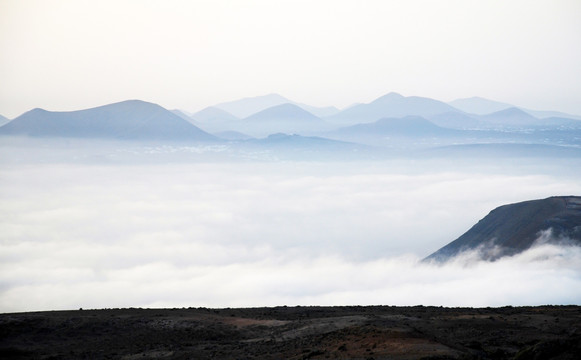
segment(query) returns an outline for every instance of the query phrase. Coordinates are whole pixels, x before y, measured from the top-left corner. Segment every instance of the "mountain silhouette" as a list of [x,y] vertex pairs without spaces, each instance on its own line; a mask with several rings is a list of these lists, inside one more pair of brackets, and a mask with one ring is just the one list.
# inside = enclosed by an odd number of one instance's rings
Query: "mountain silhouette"
[[400,118],[384,118],[371,123],[364,123],[340,128],[337,130],[326,134],[327,137],[334,139],[390,148],[399,147],[407,148],[420,146],[430,146],[434,139],[449,139],[454,136],[461,135],[461,131],[441,127],[436,125],[422,117],[416,116],[407,116]]
[[7,118],[1,115],[0,116],[0,126],[1,126],[9,122],[10,120]]
[[449,134],[453,130],[442,128],[419,116],[408,116],[400,118],[384,118],[372,123],[359,124],[342,128],[336,131],[341,134],[363,135],[361,134],[382,136],[386,135],[415,136],[432,136]]
[[367,123],[376,121],[382,118],[398,118],[412,115],[426,117],[449,112],[460,112],[457,109],[443,102],[427,98],[414,96],[406,97],[393,92],[379,98],[368,104],[359,104],[344,110],[337,114],[326,118],[327,121],[337,124],[350,125],[361,123]]
[[467,98],[457,99],[448,103],[450,105],[464,112],[473,114],[482,115],[488,114],[499,111],[504,110],[508,108],[514,107],[514,105],[509,104],[501,102],[491,100],[480,97],[473,97]]
[[130,100],[84,110],[65,112],[52,112],[37,108],[22,115],[0,128],[0,134],[9,135],[18,135],[36,137],[68,137],[141,140],[199,140],[203,141],[218,140],[212,135],[208,134],[182,118],[158,105],[138,100]]
[[509,108],[481,116],[480,119],[484,122],[491,124],[506,126],[524,126],[538,123],[540,120],[520,109],[515,107]]
[[[448,104],[466,113],[478,115],[485,115],[511,108],[516,106],[510,104],[487,99],[480,97],[473,97],[469,98],[463,98],[448,102]],[[533,110],[521,107],[518,108],[535,117],[541,119],[552,117],[581,120],[581,116],[569,114],[557,111],[545,111]]]
[[248,134],[255,136],[264,136],[275,133],[311,133],[328,129],[328,125],[323,120],[294,104],[285,103],[280,105],[274,106],[252,115],[235,123],[233,130]]
[[202,123],[223,122],[236,121],[240,119],[226,111],[216,107],[211,106],[203,109],[191,115],[192,119],[197,122]]
[[476,129],[480,128],[480,124],[475,115],[457,112],[447,112],[445,113],[437,114],[429,117],[428,120],[437,125],[441,127],[453,129],[460,129],[464,130],[471,129]]
[[340,111],[333,106],[327,107],[317,107],[295,102],[284,97],[278,94],[269,94],[267,95],[252,97],[248,97],[233,101],[221,103],[214,106],[215,107],[223,110],[239,118],[245,118],[271,107],[284,104],[293,104],[319,117],[330,116]]
[[557,196],[539,200],[534,200],[501,206],[493,210],[469,230],[457,239],[428,256],[424,261],[435,261],[444,262],[465,251],[476,250],[484,260],[495,260],[502,257],[517,254],[528,249],[538,241],[558,242],[563,240],[581,246],[581,196]]

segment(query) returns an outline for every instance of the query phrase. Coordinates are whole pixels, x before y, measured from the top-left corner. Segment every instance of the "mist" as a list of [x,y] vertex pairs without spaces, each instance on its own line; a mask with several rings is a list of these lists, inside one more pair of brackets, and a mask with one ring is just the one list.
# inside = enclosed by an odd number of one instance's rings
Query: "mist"
[[445,265],[425,264],[419,260],[461,235],[491,210],[503,204],[551,196],[581,193],[576,160],[471,161],[400,159],[377,161],[182,161],[171,163],[148,161],[152,153],[144,153],[140,162],[82,161],[55,161],[50,156],[41,161],[12,162],[0,159],[0,312],[60,309],[125,307],[237,307],[242,306],[379,304],[396,305],[490,306],[581,303],[581,256],[580,248],[542,244],[520,255],[493,262],[468,261],[466,256]]

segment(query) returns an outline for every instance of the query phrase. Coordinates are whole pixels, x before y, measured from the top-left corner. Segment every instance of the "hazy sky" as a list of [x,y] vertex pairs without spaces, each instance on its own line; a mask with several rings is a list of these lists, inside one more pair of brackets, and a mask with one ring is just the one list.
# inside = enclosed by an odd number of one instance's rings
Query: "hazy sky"
[[560,110],[581,115],[581,2],[577,0],[515,1],[326,1],[224,1],[107,1],[0,0],[0,113],[11,118],[35,107],[57,110],[73,110],[134,98],[155,102],[166,107],[194,111],[219,102],[276,92],[297,101],[320,106],[347,106],[354,102],[367,102],[390,91],[449,100],[477,95],[534,109]]

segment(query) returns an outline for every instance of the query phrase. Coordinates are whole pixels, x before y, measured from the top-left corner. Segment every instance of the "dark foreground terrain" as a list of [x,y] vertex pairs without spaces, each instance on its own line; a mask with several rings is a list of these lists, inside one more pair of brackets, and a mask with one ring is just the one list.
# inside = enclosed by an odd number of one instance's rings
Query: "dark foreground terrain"
[[290,307],[235,309],[121,309],[87,310],[0,314],[0,359],[203,359],[212,358],[235,359],[322,359],[329,358],[364,359],[581,359],[581,306],[567,306],[479,308],[396,307],[379,306],[375,307]]

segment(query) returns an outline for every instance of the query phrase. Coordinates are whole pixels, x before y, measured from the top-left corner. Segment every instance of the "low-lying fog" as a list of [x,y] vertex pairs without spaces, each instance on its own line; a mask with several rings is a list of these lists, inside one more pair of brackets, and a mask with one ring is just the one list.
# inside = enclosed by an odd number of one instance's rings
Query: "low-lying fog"
[[12,162],[5,151],[0,170],[0,312],[59,309],[118,307],[239,307],[244,306],[376,304],[401,305],[489,306],[581,303],[581,249],[545,245],[493,263],[473,262],[464,258],[444,266],[422,264],[418,261],[462,234],[494,208],[503,204],[558,195],[581,194],[578,160],[547,160],[545,164],[533,160],[472,161],[395,159],[370,162],[179,162],[167,164],[140,162],[137,166],[120,163]]

